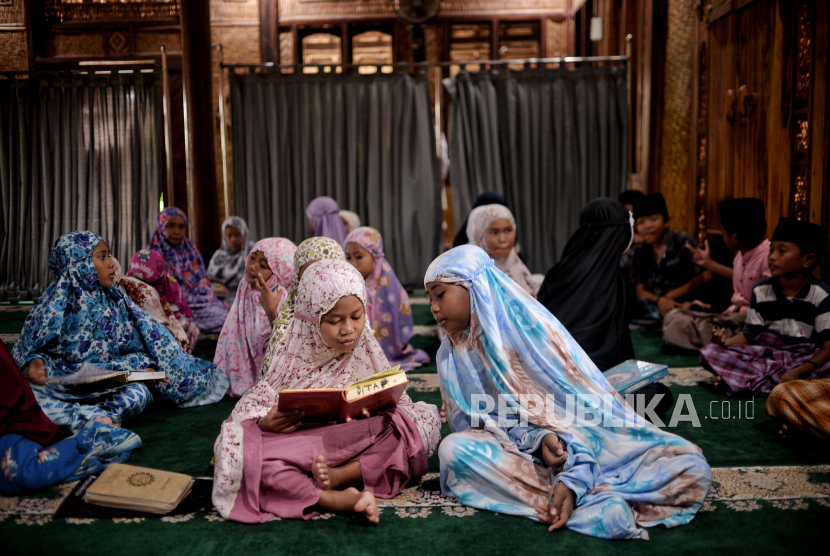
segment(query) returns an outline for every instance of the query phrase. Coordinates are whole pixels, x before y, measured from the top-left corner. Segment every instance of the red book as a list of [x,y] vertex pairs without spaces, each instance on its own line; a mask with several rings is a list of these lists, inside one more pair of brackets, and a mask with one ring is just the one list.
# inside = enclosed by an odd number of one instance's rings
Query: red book
[[303,411],[305,415],[302,420],[305,423],[327,423],[337,420],[343,422],[347,419],[361,415],[364,408],[371,412],[395,406],[406,389],[408,382],[405,373],[397,366],[391,369],[376,374],[356,382],[343,389],[337,388],[284,390],[279,393],[278,410],[282,411],[295,409]]

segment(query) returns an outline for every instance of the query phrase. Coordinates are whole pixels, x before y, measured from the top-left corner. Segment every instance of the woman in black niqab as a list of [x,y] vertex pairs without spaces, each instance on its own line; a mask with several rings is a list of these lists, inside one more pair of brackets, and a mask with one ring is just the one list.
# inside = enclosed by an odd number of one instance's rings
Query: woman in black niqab
[[626,284],[620,266],[621,255],[629,248],[632,237],[632,221],[629,211],[618,201],[608,198],[599,198],[587,204],[580,213],[579,226],[567,243],[560,261],[549,270],[538,293],[538,300],[563,324],[600,370],[604,371],[626,360],[635,358],[628,325],[625,318]]

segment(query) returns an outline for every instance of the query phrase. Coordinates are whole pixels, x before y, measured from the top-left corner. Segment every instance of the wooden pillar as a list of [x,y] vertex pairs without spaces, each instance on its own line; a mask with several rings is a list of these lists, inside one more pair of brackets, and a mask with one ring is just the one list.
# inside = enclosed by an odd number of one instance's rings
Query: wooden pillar
[[190,237],[207,259],[220,246],[219,204],[215,173],[214,152],[214,131],[212,65],[209,4],[209,0],[180,0],[184,89],[187,142],[188,151],[187,210],[190,226]]

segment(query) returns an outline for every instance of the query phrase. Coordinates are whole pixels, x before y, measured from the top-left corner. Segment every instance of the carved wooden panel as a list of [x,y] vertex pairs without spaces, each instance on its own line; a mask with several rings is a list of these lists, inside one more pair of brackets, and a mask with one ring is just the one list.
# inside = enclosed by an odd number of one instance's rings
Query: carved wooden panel
[[0,24],[17,24],[21,25],[25,23],[24,4],[24,0],[0,0]]
[[108,20],[134,20],[167,18],[176,20],[179,16],[179,9],[178,0],[131,1],[109,0],[98,0],[93,3],[82,0],[44,0],[44,6],[46,21],[50,23],[83,22],[94,22]]
[[794,93],[791,145],[792,161],[792,189],[790,201],[790,215],[800,220],[809,219],[810,189],[810,181],[809,162],[811,146],[811,135],[810,130],[813,63],[813,7],[811,1],[799,0],[794,7],[795,14],[794,45],[795,54],[794,75]]
[[0,33],[0,68],[3,71],[24,71],[28,70],[28,56],[26,31],[5,31]]
[[707,117],[698,121],[698,136],[690,158],[698,164],[697,193],[706,195],[705,208],[697,217],[710,219],[706,227],[717,227],[717,202],[734,197],[756,197],[765,201],[770,234],[782,215],[828,223],[829,195],[825,194],[828,127],[825,102],[826,62],[819,64],[817,60],[826,60],[827,46],[815,38],[827,32],[830,8],[819,0],[795,0],[791,2],[756,0],[749,3],[735,3],[724,13],[725,7],[707,24],[704,43],[698,43],[699,75],[695,83],[698,99],[696,106],[698,115]]
[[210,0],[210,10],[211,20],[221,20],[225,19],[238,20],[259,20],[260,15],[259,8],[259,0]]
[[101,56],[105,55],[104,37],[101,33],[82,33],[54,33],[49,36],[49,42],[47,52],[50,57],[67,56]]
[[569,45],[568,28],[568,21],[557,22],[548,18],[546,22],[546,30],[547,36],[545,57],[564,57],[569,54],[568,43]]
[[291,31],[279,32],[279,55],[281,63],[293,63],[294,59],[294,43],[293,34]]
[[669,0],[667,16],[667,33],[665,63],[663,75],[664,80],[659,180],[661,190],[666,198],[669,214],[678,229],[687,229],[693,216],[689,210],[687,193],[690,176],[690,162],[688,156],[691,126],[692,81],[689,69],[692,65],[694,48],[693,39],[694,12],[688,9],[688,0]]
[[[361,17],[372,16],[395,17],[394,2],[390,0],[279,0],[279,22],[326,19],[336,19],[346,17]],[[549,13],[553,11],[565,12],[568,8],[568,0],[487,0],[443,0],[441,4],[440,15],[453,16],[469,14],[498,16],[499,15],[515,15]]]
[[104,31],[105,43],[104,41],[106,54],[110,56],[123,56],[132,54],[134,51],[134,45],[133,32],[131,28],[119,28],[113,29],[109,28]]
[[176,31],[162,32],[143,31],[137,28],[134,35],[135,47],[135,53],[151,53],[156,54],[159,52],[162,45],[166,47],[169,53],[174,53],[181,52],[182,48],[181,41],[181,33]]

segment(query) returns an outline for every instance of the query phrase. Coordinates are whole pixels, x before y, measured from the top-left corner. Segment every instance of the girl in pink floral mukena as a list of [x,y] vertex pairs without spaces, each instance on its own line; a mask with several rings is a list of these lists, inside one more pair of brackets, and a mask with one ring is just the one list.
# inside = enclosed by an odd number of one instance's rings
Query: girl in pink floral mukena
[[380,519],[375,497],[393,498],[410,482],[427,472],[427,459],[435,450],[440,439],[440,419],[437,407],[421,402],[415,403],[404,393],[397,406],[350,422],[299,429],[304,417],[300,410],[278,411],[279,392],[286,389],[340,388],[389,368],[390,364],[367,325],[365,316],[366,294],[362,276],[346,261],[323,260],[310,264],[298,284],[294,315],[265,376],[241,398],[224,424],[214,446],[216,460],[212,501],[223,518],[249,523],[263,523],[274,517],[309,519],[319,510],[359,512],[374,524]]
[[345,241],[344,246],[347,261],[357,268],[365,280],[367,293],[367,312],[372,330],[391,365],[400,365],[402,370],[407,371],[429,363],[429,357],[424,351],[413,348],[409,343],[413,333],[413,320],[408,296],[385,257],[383,251],[383,241],[379,232],[372,227],[361,227],[350,232]]

